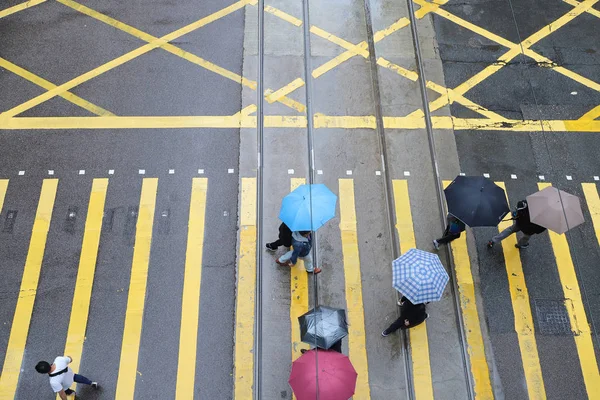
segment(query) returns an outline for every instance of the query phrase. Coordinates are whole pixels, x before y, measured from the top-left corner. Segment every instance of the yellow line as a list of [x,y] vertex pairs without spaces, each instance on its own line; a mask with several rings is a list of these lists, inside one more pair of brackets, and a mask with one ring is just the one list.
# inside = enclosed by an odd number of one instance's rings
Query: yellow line
[[[594,228],[595,234],[599,244],[600,244],[600,200],[597,189],[595,183],[582,183],[582,186],[588,207],[592,220]],[[2,204],[1,199],[1,187],[0,190],[0,209]]]
[[176,390],[176,399],[186,400],[194,398],[194,390],[197,347],[197,339],[200,303],[200,297],[204,235],[205,212],[208,186],[207,178],[193,178],[191,192],[186,255],[182,301],[178,364]]
[[0,179],[0,212],[1,214],[5,198],[6,192],[8,187],[9,181],[8,179]]
[[[196,55],[188,52],[169,43],[166,43],[158,47],[192,63],[240,84],[241,84],[254,90],[258,89],[256,81],[251,80],[219,66]],[[72,0],[56,0],[67,6],[131,35],[149,43],[160,39],[156,37],[90,8],[80,4]],[[304,105],[284,96],[282,96],[276,100],[289,107],[304,112]],[[254,0],[248,1],[253,4]]]
[[[0,130],[109,129],[137,129],[160,128],[166,129],[183,128],[256,128],[256,116],[242,115],[239,112],[231,116],[139,116],[123,117],[119,116],[97,117],[23,117],[0,119]],[[526,132],[545,130],[555,132],[600,132],[600,121],[594,120],[507,120],[500,121],[492,119],[472,118],[458,118],[446,116],[433,116],[432,121],[434,129],[475,130]],[[314,117],[314,128],[376,129],[375,117],[371,115],[361,116],[332,116],[316,113]],[[307,123],[306,116],[266,115],[265,120],[265,127],[274,128],[305,128]],[[423,116],[407,116],[405,117],[383,117],[385,128],[408,130],[425,128]]]
[[9,400],[14,398],[19,378],[35,299],[39,280],[46,243],[47,236],[50,225],[58,184],[58,179],[44,179],[39,200],[21,283],[16,308],[14,314],[4,362],[0,379],[0,399]]
[[357,224],[354,194],[354,184],[352,179],[339,179],[340,225],[345,281],[345,294],[348,313],[349,331],[348,339],[349,357],[358,374],[354,398],[359,399],[370,399],[369,375],[366,348],[366,341],[360,263],[357,233]]
[[265,11],[278,17],[298,27],[302,26],[302,20],[301,20],[286,13],[274,7],[266,5],[264,8]]
[[242,178],[241,187],[238,274],[236,307],[235,352],[234,367],[235,365],[234,399],[239,400],[253,399],[253,395],[254,355],[253,357],[255,304],[256,266],[256,201],[257,185],[256,178]]
[[[528,391],[529,399],[545,399],[546,395],[537,347],[534,324],[531,311],[528,291],[525,280],[519,250],[514,246],[517,244],[516,235],[512,235],[502,241],[502,246],[512,302],[514,317],[515,331],[517,334],[525,377]],[[512,225],[512,221],[502,221],[498,226],[499,232]],[[506,191],[505,186],[503,182],[496,182],[497,185]]]
[[596,106],[596,107],[589,111],[585,114],[579,119],[580,121],[589,120],[594,120],[599,117],[600,117],[600,105]]
[[115,399],[134,399],[139,350],[142,328],[146,290],[152,235],[158,180],[157,178],[144,178],[141,191],[134,249],[128,295],[128,299],[124,325],[119,369]]
[[[56,85],[16,65],[1,57],[0,58],[0,67],[4,68],[37,85],[47,90],[56,89]],[[94,114],[102,116],[105,115],[114,115],[114,114],[79,97],[70,92],[65,92],[59,96]]]
[[313,25],[310,29],[310,32],[339,46],[347,50],[352,51],[357,51],[353,54],[362,56],[367,59],[370,53],[365,49],[361,48],[357,48],[357,46],[322,29]]
[[28,8],[42,3],[46,1],[47,0],[30,0],[14,6],[0,11],[0,19],[10,15]]
[[[592,9],[587,10],[588,13],[597,17],[600,18],[600,11],[594,10],[596,9],[590,8]],[[580,2],[575,0],[563,0],[564,2],[573,6],[576,6],[581,3]]]
[[110,61],[67,82],[1,114],[0,117],[12,117],[22,113],[44,102],[69,90],[98,76],[140,56],[154,49],[162,46],[174,40],[236,11],[242,8],[253,0],[241,0],[225,8],[177,30],[160,38],[154,40],[140,47]]
[[[466,339],[470,365],[470,369],[474,384],[475,399],[482,400],[489,400],[494,399],[494,395],[491,384],[489,368],[487,362],[479,315],[477,307],[474,283],[471,268],[466,239],[466,235],[462,235],[451,243],[454,262],[461,309]],[[452,181],[443,181],[444,188],[449,185]]]
[[[410,339],[411,356],[413,367],[414,391],[417,399],[434,399],[427,331],[427,326],[426,322],[413,328],[408,332]],[[417,247],[414,233],[413,222],[408,189],[408,185],[406,180],[393,180],[393,186],[396,217],[396,228],[399,236],[400,248],[401,253]]]
[[[568,243],[565,235],[560,235],[552,231],[548,230],[555,256],[560,279],[563,289],[565,299],[569,300],[571,307],[567,307],[572,331],[574,332],[574,338],[578,354],[584,381],[589,399],[600,399],[600,375],[599,371],[592,339],[592,335],[584,307],[576,274],[572,260]],[[549,183],[537,183],[540,190],[552,185]]]
[[301,87],[304,86],[304,82],[301,78],[297,78],[297,79],[291,82],[290,83],[265,97],[268,102],[272,103],[279,100],[281,98]]
[[74,295],[64,354],[71,356],[73,360],[71,366],[74,371],[78,371],[82,355],[86,332],[90,304],[101,232],[104,207],[108,184],[108,179],[104,178],[93,179],[87,214]]

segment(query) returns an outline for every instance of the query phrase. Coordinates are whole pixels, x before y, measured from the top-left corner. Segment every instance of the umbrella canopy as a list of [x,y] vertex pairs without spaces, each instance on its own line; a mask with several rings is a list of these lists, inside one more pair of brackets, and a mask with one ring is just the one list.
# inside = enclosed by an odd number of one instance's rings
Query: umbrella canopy
[[457,176],[454,180],[444,191],[448,207],[448,211],[466,224],[471,227],[480,226],[497,226],[504,216],[509,212],[509,208],[504,190],[487,178],[479,176]]
[[580,198],[551,186],[526,197],[528,205],[531,222],[544,227],[561,234],[583,223],[584,219],[580,203]]
[[321,348],[328,349],[336,342],[348,335],[348,328],[345,310],[332,308],[324,306],[320,306],[311,310],[298,318],[300,326],[301,336],[301,341]]
[[335,216],[337,196],[333,193],[323,184],[313,184],[311,185],[301,185],[285,197],[282,202],[279,217],[292,231],[315,231],[322,226],[330,219]]
[[328,400],[347,400],[354,395],[357,378],[357,374],[348,357],[338,352],[327,350],[313,350],[309,351],[293,362],[289,382],[298,400],[313,400],[317,399]]
[[438,256],[435,254],[416,249],[411,249],[404,254],[392,262],[393,272],[393,287],[400,292],[414,304],[417,304],[440,300],[449,277]]

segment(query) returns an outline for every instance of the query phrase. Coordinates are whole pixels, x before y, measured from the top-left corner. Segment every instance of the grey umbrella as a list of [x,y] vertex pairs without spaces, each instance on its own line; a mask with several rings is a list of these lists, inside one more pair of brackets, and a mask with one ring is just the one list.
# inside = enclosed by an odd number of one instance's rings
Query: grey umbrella
[[530,215],[530,221],[536,224],[544,227],[561,234],[584,222],[583,214],[580,203],[580,198],[551,186],[526,197]]
[[298,318],[300,324],[301,336],[301,341],[324,349],[328,349],[334,344],[348,334],[346,315],[345,310],[332,308],[324,306],[320,306],[311,310]]

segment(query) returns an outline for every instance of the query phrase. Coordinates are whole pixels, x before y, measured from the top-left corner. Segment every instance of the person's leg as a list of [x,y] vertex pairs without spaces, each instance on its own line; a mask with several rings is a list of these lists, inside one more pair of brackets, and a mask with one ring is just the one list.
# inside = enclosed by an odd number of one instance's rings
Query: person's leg
[[293,253],[293,250],[290,250],[284,254],[282,256],[281,255],[277,261],[284,264],[288,262],[291,258]]
[[275,250],[280,246],[283,244],[281,240],[282,239],[279,239],[273,242],[265,244],[267,248],[271,250]]
[[[411,324],[407,326],[403,324],[402,323],[401,329],[409,329],[417,326],[423,323],[426,320],[422,320],[424,321],[421,321]],[[427,319],[428,315],[427,316],[425,319]]]
[[528,247],[529,243],[529,238],[530,240],[531,235],[523,234],[523,235],[518,241],[516,246],[520,248],[524,248]]
[[89,385],[92,385],[93,382],[89,379],[82,375],[76,374],[74,374],[74,380],[77,384],[78,383]]
[[342,339],[340,339],[331,346],[330,349],[331,350],[341,353],[342,353]]
[[69,388],[70,389],[66,389],[65,391],[65,394],[68,396],[74,393],[75,393],[75,391]]
[[402,316],[395,321],[387,328],[382,332],[382,336],[387,336],[392,333],[396,331],[404,326],[404,319]]
[[437,244],[446,244],[460,237],[461,234],[459,233],[457,234],[447,234],[444,236],[435,240],[439,243]]
[[306,271],[310,273],[314,271],[314,269],[312,255],[310,252],[309,254],[304,257],[303,256],[304,266],[306,270]]
[[496,244],[500,242],[512,234],[517,232],[520,231],[520,230],[516,224],[517,223],[513,223],[513,224],[505,229],[497,235],[493,237],[492,236],[491,243]]

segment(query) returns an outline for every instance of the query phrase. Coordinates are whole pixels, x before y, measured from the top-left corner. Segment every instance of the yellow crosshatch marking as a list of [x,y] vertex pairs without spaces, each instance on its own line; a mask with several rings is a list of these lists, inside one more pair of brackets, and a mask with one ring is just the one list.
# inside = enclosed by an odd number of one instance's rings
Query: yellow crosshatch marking
[[[243,111],[232,116],[181,116],[119,117],[72,94],[69,90],[154,49],[160,48],[199,66],[255,90],[257,82],[234,73],[169,43],[174,40],[249,5],[256,5],[258,0],[240,0],[216,12],[160,38],[151,35],[71,0],[56,0],[62,4],[145,41],[144,45],[61,85],[57,86],[0,57],[1,66],[49,91],[0,114],[0,129],[118,129],[141,128],[199,128],[203,127],[222,128],[256,127],[256,118]],[[460,18],[441,8],[448,0],[413,0],[421,7],[414,13],[418,19],[434,13],[507,48],[507,52],[495,62],[453,89],[428,81],[427,87],[441,95],[429,104],[432,112],[455,102],[479,114],[484,118],[433,117],[433,129],[520,131],[538,131],[542,129],[557,132],[599,132],[600,128],[596,120],[600,115],[600,105],[587,112],[578,120],[535,121],[531,120],[510,120],[468,99],[464,95],[474,87],[500,70],[503,66],[521,53],[559,73],[595,91],[600,91],[600,84],[556,64],[551,60],[531,50],[533,45],[584,13],[600,17],[600,13],[591,7],[600,0],[562,0],[575,8],[519,43],[514,43],[472,23]],[[299,116],[265,116],[265,127],[295,127],[302,128],[306,126],[305,105],[286,96],[304,86],[304,81],[299,77],[277,90],[266,89],[264,95],[269,103],[278,102],[303,114]],[[354,44],[313,25],[310,32],[343,48],[344,52],[314,69],[312,75],[317,78],[355,56],[370,57],[366,41]],[[18,115],[56,96],[60,96],[98,116],[94,117],[80,117],[14,118]],[[326,116],[317,113],[313,116],[316,128],[375,128],[375,116]],[[390,129],[421,129],[425,126],[423,111],[418,109],[404,117],[392,116],[384,117],[385,126]],[[418,80],[418,74],[379,56],[376,64],[412,81]],[[374,42],[377,43],[410,24],[408,18],[403,17],[373,35]],[[266,12],[297,27],[302,27],[302,20],[272,6],[265,6]],[[0,18],[39,4],[46,0],[32,0],[1,11]]]

